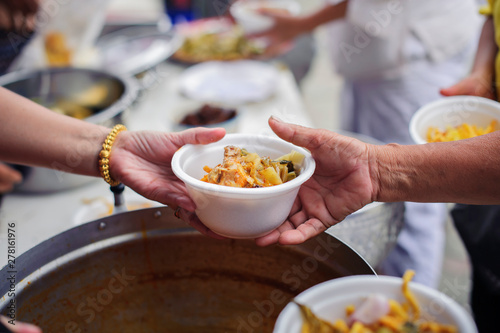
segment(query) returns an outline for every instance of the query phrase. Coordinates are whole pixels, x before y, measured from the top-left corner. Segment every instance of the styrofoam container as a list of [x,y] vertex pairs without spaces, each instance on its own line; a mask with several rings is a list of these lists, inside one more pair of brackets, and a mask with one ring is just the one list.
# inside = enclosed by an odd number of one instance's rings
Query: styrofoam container
[[296,2],[292,0],[255,0],[253,1],[239,1],[230,7],[230,13],[246,34],[251,34],[265,31],[271,28],[274,23],[273,19],[259,13],[258,10],[263,8],[278,9],[286,9],[290,15],[298,15],[300,11],[300,5]]
[[[185,183],[189,194],[197,206],[196,213],[200,220],[209,228],[216,233],[231,238],[254,238],[266,235],[279,226],[286,220],[301,185],[311,177],[315,169],[315,161],[307,150],[282,140],[274,136],[250,134],[228,134],[220,141],[205,145],[185,145],[174,154],[172,161],[173,172]],[[223,162],[224,148],[228,145],[233,145],[264,156],[276,158],[295,150],[303,154],[305,158],[298,177],[283,184],[261,188],[237,188],[208,183],[200,180],[206,173],[203,169],[204,166],[214,167]]]
[[[340,278],[324,282],[306,290],[294,298],[296,301],[309,307],[319,317],[332,323],[338,319],[346,319],[345,307],[351,304],[358,308],[367,296],[374,293],[378,293],[399,302],[403,302],[402,286],[403,282],[401,278],[386,276],[367,276],[361,275]],[[448,296],[434,289],[414,282],[410,282],[409,288],[416,298],[421,310],[421,318],[435,321],[444,324],[450,324],[456,326],[459,332],[476,333],[477,329],[471,316],[467,311]],[[276,322],[273,333],[300,333],[303,321],[298,305],[290,302],[281,312]]]
[[429,103],[418,110],[413,116],[410,122],[410,134],[415,143],[420,144],[427,143],[426,136],[427,132],[430,127],[436,127],[441,130],[445,130],[447,126],[455,127],[460,125],[466,123],[480,127],[486,127],[495,119],[500,122],[500,103],[486,98],[471,96],[451,96]]

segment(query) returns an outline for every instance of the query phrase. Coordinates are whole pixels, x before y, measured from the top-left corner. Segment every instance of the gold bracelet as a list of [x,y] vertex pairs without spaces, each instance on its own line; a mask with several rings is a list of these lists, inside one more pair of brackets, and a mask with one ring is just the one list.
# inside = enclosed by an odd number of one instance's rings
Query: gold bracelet
[[115,180],[111,178],[109,165],[112,146],[118,134],[122,131],[127,130],[125,126],[120,124],[114,126],[110,133],[108,135],[102,146],[102,149],[99,154],[99,167],[100,173],[106,182],[112,186],[120,185],[120,182]]

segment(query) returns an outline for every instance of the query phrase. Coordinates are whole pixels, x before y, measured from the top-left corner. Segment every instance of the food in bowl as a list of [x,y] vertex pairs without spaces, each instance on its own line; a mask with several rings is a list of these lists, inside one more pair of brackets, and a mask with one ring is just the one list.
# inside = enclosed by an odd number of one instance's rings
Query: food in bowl
[[184,116],[180,121],[180,125],[195,126],[202,126],[221,123],[229,120],[234,118],[237,113],[236,109],[213,106],[206,104],[196,110]]
[[[295,302],[306,305],[315,316],[329,322],[332,327],[340,318],[348,328],[348,330],[326,330],[320,332],[388,332],[393,333],[454,332],[478,333],[477,328],[470,314],[461,306],[449,297],[435,289],[410,281],[411,273],[407,273],[404,279],[390,276],[353,276],[340,278],[321,283],[306,290],[294,298]],[[294,302],[290,302],[281,312],[275,324],[273,333],[296,333],[303,332],[304,321],[300,309]],[[379,327],[374,331],[353,329],[354,323],[367,321],[374,322],[382,317],[386,325],[392,325],[390,329]],[[407,324],[408,331],[399,331],[401,319],[396,320],[392,317],[404,318],[406,316],[411,320],[415,319],[418,324],[426,322],[431,324],[422,324],[422,329],[412,329]],[[381,295],[385,306],[379,306],[379,300],[376,296],[366,305],[367,297],[375,293]],[[396,303],[407,306],[403,311],[397,310]],[[387,309],[395,315],[389,316],[385,313]],[[389,299],[395,300],[391,304],[387,305]],[[357,320],[352,320],[354,315]]]
[[[176,176],[184,182],[190,196],[196,205],[195,211],[201,222],[217,234],[232,238],[254,238],[266,235],[284,222],[289,214],[295,199],[302,184],[311,177],[315,169],[315,162],[310,153],[306,150],[273,136],[237,133],[227,135],[219,141],[205,145],[185,145],[174,154],[172,161],[172,169]],[[239,188],[208,183],[200,180],[206,173],[202,167],[220,164],[224,152],[224,148],[229,145],[243,147],[262,156],[282,156],[294,150],[305,156],[301,166],[300,173],[297,177],[278,186],[272,186],[257,188]]]
[[296,302],[300,309],[304,322],[302,328],[303,333],[315,332],[328,333],[345,333],[352,332],[375,333],[423,333],[427,332],[450,333],[457,332],[457,328],[453,325],[439,323],[432,320],[427,320],[420,317],[421,310],[418,302],[409,287],[409,283],[416,272],[409,270],[404,273],[401,293],[405,300],[402,302],[389,298],[382,294],[376,293],[368,295],[362,302],[360,306],[356,307],[352,304],[346,305],[345,310],[347,319],[340,318],[332,322],[319,318],[305,305]]
[[254,58],[263,54],[265,50],[259,43],[245,37],[240,27],[235,26],[224,32],[201,32],[185,37],[183,44],[174,54],[174,58],[178,60],[190,63],[194,63],[217,60],[222,61],[238,60],[243,59]]
[[171,121],[172,123],[172,131],[182,131],[196,127],[219,128],[224,128],[228,134],[237,132],[240,119],[240,114],[238,110],[233,107],[219,106],[215,104],[194,102],[196,103],[189,103],[180,107],[174,113],[173,111]]
[[427,135],[430,127],[441,129],[441,131],[445,130],[449,127],[455,128],[464,124],[474,125],[478,128],[488,128],[493,120],[500,122],[500,103],[491,99],[475,96],[454,96],[443,98],[432,102],[421,107],[412,117],[410,121],[409,132],[411,137],[415,143],[420,144],[428,143]]
[[441,131],[439,128],[431,126],[427,132],[427,142],[444,142],[455,141],[474,137],[486,134],[491,133],[497,130],[498,121],[492,120],[487,127],[479,127],[475,125],[471,125],[467,123],[464,123],[458,126],[454,127],[448,125],[445,130]]
[[52,31],[47,33],[44,40],[45,53],[47,60],[49,66],[58,67],[63,67],[71,65],[72,57],[73,53],[71,49],[67,46],[67,42],[66,38],[64,34],[58,31]]
[[227,186],[245,188],[257,188],[277,185],[285,183],[297,177],[300,173],[300,166],[305,156],[295,151],[293,151],[274,160],[267,156],[262,157],[255,153],[250,153],[245,149],[229,145],[224,148],[224,155],[222,164],[219,164],[213,168],[206,166],[202,169],[208,173],[201,180],[209,183]]
[[119,93],[118,89],[113,89],[109,87],[109,83],[104,81],[100,82],[97,82],[88,88],[70,96],[58,97],[53,100],[52,99],[48,100],[42,97],[32,97],[31,100],[57,113],[61,114],[82,120],[91,116],[95,113],[105,108],[109,100],[115,100],[119,98]]

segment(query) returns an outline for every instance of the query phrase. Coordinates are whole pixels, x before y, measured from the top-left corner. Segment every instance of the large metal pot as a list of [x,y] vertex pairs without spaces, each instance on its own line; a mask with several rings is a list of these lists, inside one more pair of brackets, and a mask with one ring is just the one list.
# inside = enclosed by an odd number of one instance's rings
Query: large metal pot
[[[4,267],[0,272],[0,281],[8,281],[11,271],[15,270],[15,285],[2,283],[0,287],[0,313],[8,315],[11,311],[11,299],[15,300],[16,320],[32,322],[42,327],[47,332],[271,332],[277,315],[290,299],[305,289],[324,281],[343,276],[374,273],[371,267],[352,249],[334,237],[325,233],[301,245],[258,247],[250,240],[216,240],[201,235],[174,217],[171,208],[163,207],[124,213],[87,223],[58,235],[40,244],[17,258],[14,268]],[[15,290],[15,297],[8,297],[9,288]]]
[[[126,112],[138,96],[138,86],[134,79],[100,70],[95,69],[73,68],[51,68],[36,70],[27,70],[12,72],[0,77],[0,85],[14,92],[45,106],[55,105],[59,110],[67,107],[80,114],[82,109],[87,112],[91,112],[90,116],[82,117],[85,121],[110,127],[118,123],[126,122]],[[24,178],[23,183],[15,190],[26,192],[48,192],[69,189],[88,183],[96,178],[72,174],[56,170],[43,168],[24,167],[22,170]]]
[[371,266],[376,268],[385,258],[395,245],[404,222],[404,202],[384,203],[377,202],[366,206],[362,209],[352,214],[340,223],[328,229],[327,233],[337,237],[357,251]]

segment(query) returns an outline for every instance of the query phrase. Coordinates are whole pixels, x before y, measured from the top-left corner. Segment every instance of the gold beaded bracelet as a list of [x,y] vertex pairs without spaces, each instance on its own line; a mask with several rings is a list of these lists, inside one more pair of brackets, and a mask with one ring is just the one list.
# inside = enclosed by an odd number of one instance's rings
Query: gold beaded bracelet
[[115,180],[111,178],[109,165],[112,146],[118,134],[122,131],[126,130],[126,126],[119,124],[114,126],[110,133],[108,135],[102,146],[103,149],[99,152],[99,167],[100,173],[106,182],[112,186],[116,186],[120,184],[120,182]]

